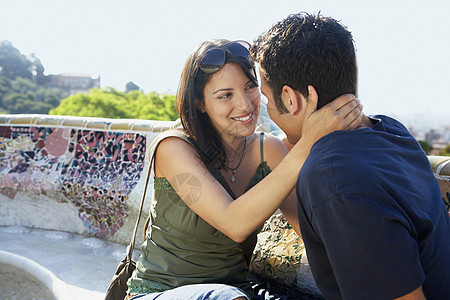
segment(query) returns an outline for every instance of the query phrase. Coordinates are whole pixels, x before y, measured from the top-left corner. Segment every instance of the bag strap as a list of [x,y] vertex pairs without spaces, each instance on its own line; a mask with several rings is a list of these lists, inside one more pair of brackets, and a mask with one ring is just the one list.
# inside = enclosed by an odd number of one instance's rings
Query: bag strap
[[130,243],[127,248],[127,257],[131,262],[132,256],[132,254],[134,249],[136,236],[139,223],[142,213],[144,202],[146,195],[147,189],[150,179],[151,171],[154,157],[152,155],[150,162],[149,169],[148,171],[145,185],[141,200],[139,211],[136,222],[134,228]]
[[127,253],[126,257],[130,262],[132,259],[132,254],[134,249],[137,231],[142,213],[145,199],[147,192],[148,185],[151,177],[151,173],[153,164],[155,159],[154,155],[156,147],[160,140],[157,143],[158,138],[155,138],[150,147],[150,152],[149,150],[150,158],[150,159],[148,171],[145,184],[143,193],[141,199],[139,211],[132,235],[131,240],[127,248]]
[[[146,195],[149,182],[151,177],[151,173],[153,165],[155,158],[155,153],[157,147],[161,141],[168,137],[175,136],[180,137],[187,141],[188,141],[187,137],[183,134],[181,130],[173,129],[174,130],[169,130],[161,134],[154,139],[150,147],[149,156],[150,154],[150,162],[145,185],[141,200],[138,216],[136,221],[130,243],[127,248],[127,259],[131,261],[132,255],[134,249],[136,236],[141,216]],[[150,215],[146,221],[144,227],[144,239],[145,237],[145,233],[147,229],[150,218]]]

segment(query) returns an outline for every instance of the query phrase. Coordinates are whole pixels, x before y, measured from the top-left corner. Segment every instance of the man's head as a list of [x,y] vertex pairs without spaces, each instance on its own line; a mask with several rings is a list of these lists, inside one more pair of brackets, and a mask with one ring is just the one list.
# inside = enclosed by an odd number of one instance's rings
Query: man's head
[[[357,68],[355,50],[351,33],[335,19],[319,15],[312,15],[305,13],[291,15],[271,27],[268,31],[257,38],[251,50],[252,58],[259,64],[262,83],[261,87],[266,96],[277,111],[269,111],[269,116],[285,131],[289,138],[289,130],[286,125],[292,127],[296,122],[295,118],[302,118],[302,106],[297,107],[298,111],[293,114],[289,92],[300,97],[302,101],[306,101],[308,94],[308,85],[313,86],[319,97],[318,108],[322,107],[342,94],[349,93],[356,95],[357,89]],[[295,143],[299,136],[289,139]]]

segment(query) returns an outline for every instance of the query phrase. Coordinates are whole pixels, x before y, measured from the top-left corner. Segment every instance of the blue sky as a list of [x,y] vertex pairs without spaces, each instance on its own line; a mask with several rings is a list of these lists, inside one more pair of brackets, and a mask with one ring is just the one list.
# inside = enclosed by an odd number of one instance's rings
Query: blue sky
[[243,39],[251,41],[275,22],[292,13],[301,11],[316,12],[341,20],[353,34],[356,44],[359,69],[359,96],[364,104],[366,113],[403,114],[419,113],[432,114],[449,114],[450,56],[450,0],[408,1],[382,0],[369,2],[353,0],[332,1],[318,0],[260,0],[256,1],[234,0],[225,1],[201,0],[130,0],[124,1],[108,0],[0,0],[0,40],[8,40],[25,55],[34,53],[41,59],[47,74],[68,73],[87,73],[94,77],[101,75],[102,87],[110,86],[123,91],[128,80],[134,82],[147,92],[175,93],[181,69],[187,56],[199,42],[212,38]]

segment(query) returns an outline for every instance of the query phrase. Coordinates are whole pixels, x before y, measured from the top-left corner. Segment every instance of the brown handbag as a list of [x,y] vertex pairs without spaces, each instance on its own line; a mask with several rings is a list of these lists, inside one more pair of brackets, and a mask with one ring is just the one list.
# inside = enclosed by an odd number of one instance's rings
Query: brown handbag
[[107,291],[105,295],[105,300],[122,300],[125,298],[127,289],[127,281],[131,276],[136,267],[136,262],[132,260],[132,255],[134,248],[136,235],[137,231],[143,208],[143,206],[150,177],[153,161],[153,157],[151,157],[150,162],[149,168],[144,189],[143,195],[142,195],[140,207],[136,222],[131,239],[130,243],[127,248],[127,253],[125,258],[120,262],[112,279],[110,283]]

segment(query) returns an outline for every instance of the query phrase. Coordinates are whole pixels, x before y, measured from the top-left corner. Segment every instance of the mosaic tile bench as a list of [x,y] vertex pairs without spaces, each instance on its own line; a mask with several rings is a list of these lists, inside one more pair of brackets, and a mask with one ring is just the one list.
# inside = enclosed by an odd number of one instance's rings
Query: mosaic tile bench
[[[178,126],[177,122],[134,120],[122,120],[40,115],[0,115],[0,226],[18,226],[63,231],[102,238],[122,244],[127,244],[137,215],[140,198],[148,168],[146,153],[151,142],[160,132]],[[311,275],[302,241],[293,231],[282,215],[275,215],[265,223],[264,230],[260,233],[251,268],[252,275],[284,290],[301,288],[303,293],[313,295],[318,292]],[[430,162],[441,187],[443,199],[450,208],[450,157],[430,157]],[[259,130],[271,132],[272,124],[263,118]],[[144,211],[148,211],[152,199],[146,199]],[[142,243],[142,235],[138,235],[137,245]],[[143,220],[148,216],[144,213]]]

